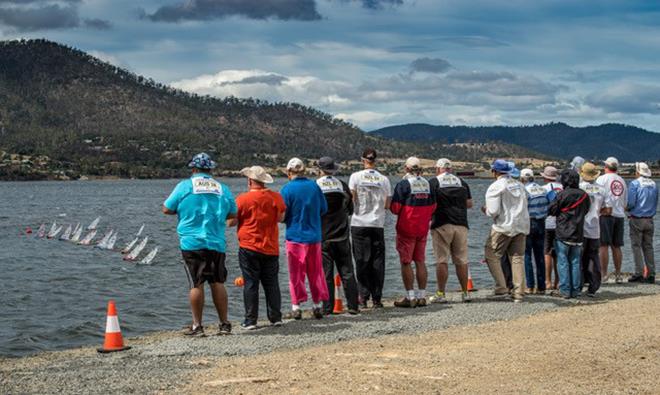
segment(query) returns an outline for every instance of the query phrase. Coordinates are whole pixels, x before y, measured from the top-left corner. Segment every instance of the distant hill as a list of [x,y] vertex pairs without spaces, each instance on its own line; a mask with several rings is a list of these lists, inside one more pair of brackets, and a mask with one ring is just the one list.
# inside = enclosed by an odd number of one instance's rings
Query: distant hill
[[270,103],[256,99],[216,98],[187,93],[161,84],[99,60],[79,50],[45,40],[0,41],[0,179],[52,178],[53,174],[75,178],[81,175],[129,177],[171,177],[186,174],[185,165],[193,153],[205,151],[213,155],[223,170],[234,170],[256,163],[270,167],[282,166],[290,157],[315,158],[328,154],[340,160],[358,159],[364,147],[370,146],[379,150],[382,157],[399,158],[415,155],[436,158],[451,152],[454,157],[467,160],[478,160],[489,155],[534,156],[530,150],[504,144],[492,144],[469,148],[393,141],[365,133],[356,127],[317,110],[294,103]]
[[620,161],[629,162],[645,160],[655,161],[660,159],[660,133],[655,133],[633,126],[618,124],[604,124],[597,126],[573,127],[563,123],[552,123],[543,125],[512,127],[503,126],[481,127],[431,125],[427,124],[408,124],[387,127],[371,132],[375,135],[402,141],[443,143],[497,141],[521,146],[550,156],[569,160],[576,155],[591,159],[603,159],[609,156],[616,156]]

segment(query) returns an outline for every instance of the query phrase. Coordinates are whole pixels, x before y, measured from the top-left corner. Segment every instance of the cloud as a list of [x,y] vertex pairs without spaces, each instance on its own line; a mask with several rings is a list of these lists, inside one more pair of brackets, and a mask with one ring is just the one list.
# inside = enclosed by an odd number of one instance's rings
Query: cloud
[[486,47],[484,48],[493,47],[500,47],[509,46],[508,42],[501,41],[493,38],[482,36],[466,35],[462,36],[450,36],[438,37],[437,40],[440,41],[461,46],[475,48]]
[[42,30],[61,29],[69,29],[84,26],[90,28],[105,30],[109,29],[111,26],[110,22],[99,19],[86,19],[81,23],[78,11],[79,6],[83,0],[0,0],[0,24],[7,26],[19,32],[29,32]]
[[660,85],[644,84],[629,82],[623,82],[618,84],[611,86],[599,92],[593,93],[587,96],[586,103],[593,107],[599,108],[607,112],[635,114],[660,114]]
[[340,0],[344,2],[350,1],[357,2],[361,2],[363,7],[369,9],[376,10],[381,9],[385,6],[388,5],[392,6],[401,5],[404,3],[403,0]]
[[84,25],[89,28],[100,30],[108,30],[112,28],[112,24],[109,21],[101,19],[93,18],[95,19],[85,19],[84,21]]
[[153,14],[145,14],[146,18],[156,22],[178,22],[188,20],[204,21],[223,18],[231,16],[241,16],[253,19],[269,19],[310,21],[322,19],[316,8],[316,2],[312,0],[187,0],[178,4],[159,7]]
[[263,75],[257,75],[246,77],[240,80],[236,81],[232,81],[222,82],[226,85],[237,84],[262,84],[274,86],[279,86],[283,83],[289,80],[287,77],[275,74],[265,74]]
[[450,63],[444,59],[436,58],[430,58],[426,57],[416,59],[411,63],[410,68],[412,72],[442,73],[448,71],[452,67]]

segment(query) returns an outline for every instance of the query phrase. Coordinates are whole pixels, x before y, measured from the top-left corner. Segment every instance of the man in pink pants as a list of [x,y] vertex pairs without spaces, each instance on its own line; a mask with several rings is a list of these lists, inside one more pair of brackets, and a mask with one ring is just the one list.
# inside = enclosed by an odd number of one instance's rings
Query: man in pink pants
[[287,173],[290,181],[280,191],[286,206],[286,248],[288,263],[292,307],[294,319],[302,319],[302,311],[300,305],[308,299],[305,284],[305,275],[308,280],[313,302],[313,313],[315,318],[320,319],[324,316],[321,309],[323,301],[328,300],[329,295],[322,264],[321,244],[322,238],[322,224],[321,217],[327,210],[327,203],[322,191],[315,182],[305,177],[305,165],[299,158],[292,158],[287,165]]

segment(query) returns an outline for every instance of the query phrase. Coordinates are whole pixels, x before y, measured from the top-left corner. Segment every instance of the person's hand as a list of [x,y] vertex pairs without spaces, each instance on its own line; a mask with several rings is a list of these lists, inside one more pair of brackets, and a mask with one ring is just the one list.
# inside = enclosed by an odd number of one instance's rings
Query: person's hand
[[481,212],[484,214],[486,214],[486,206],[482,206],[481,208]]

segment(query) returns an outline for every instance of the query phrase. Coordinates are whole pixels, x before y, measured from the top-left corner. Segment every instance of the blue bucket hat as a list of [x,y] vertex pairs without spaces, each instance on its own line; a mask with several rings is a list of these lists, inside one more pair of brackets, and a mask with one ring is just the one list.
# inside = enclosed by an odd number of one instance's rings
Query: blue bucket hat
[[510,162],[507,161],[502,159],[496,159],[491,165],[491,170],[495,171],[498,173],[509,174],[513,169]]
[[510,167],[511,167],[510,176],[514,178],[519,178],[520,176],[520,170],[516,167],[515,162],[510,162],[512,161],[508,162]]
[[204,153],[199,153],[192,158],[188,165],[189,168],[194,168],[206,170],[214,169],[216,166],[216,162],[214,162],[208,154]]

